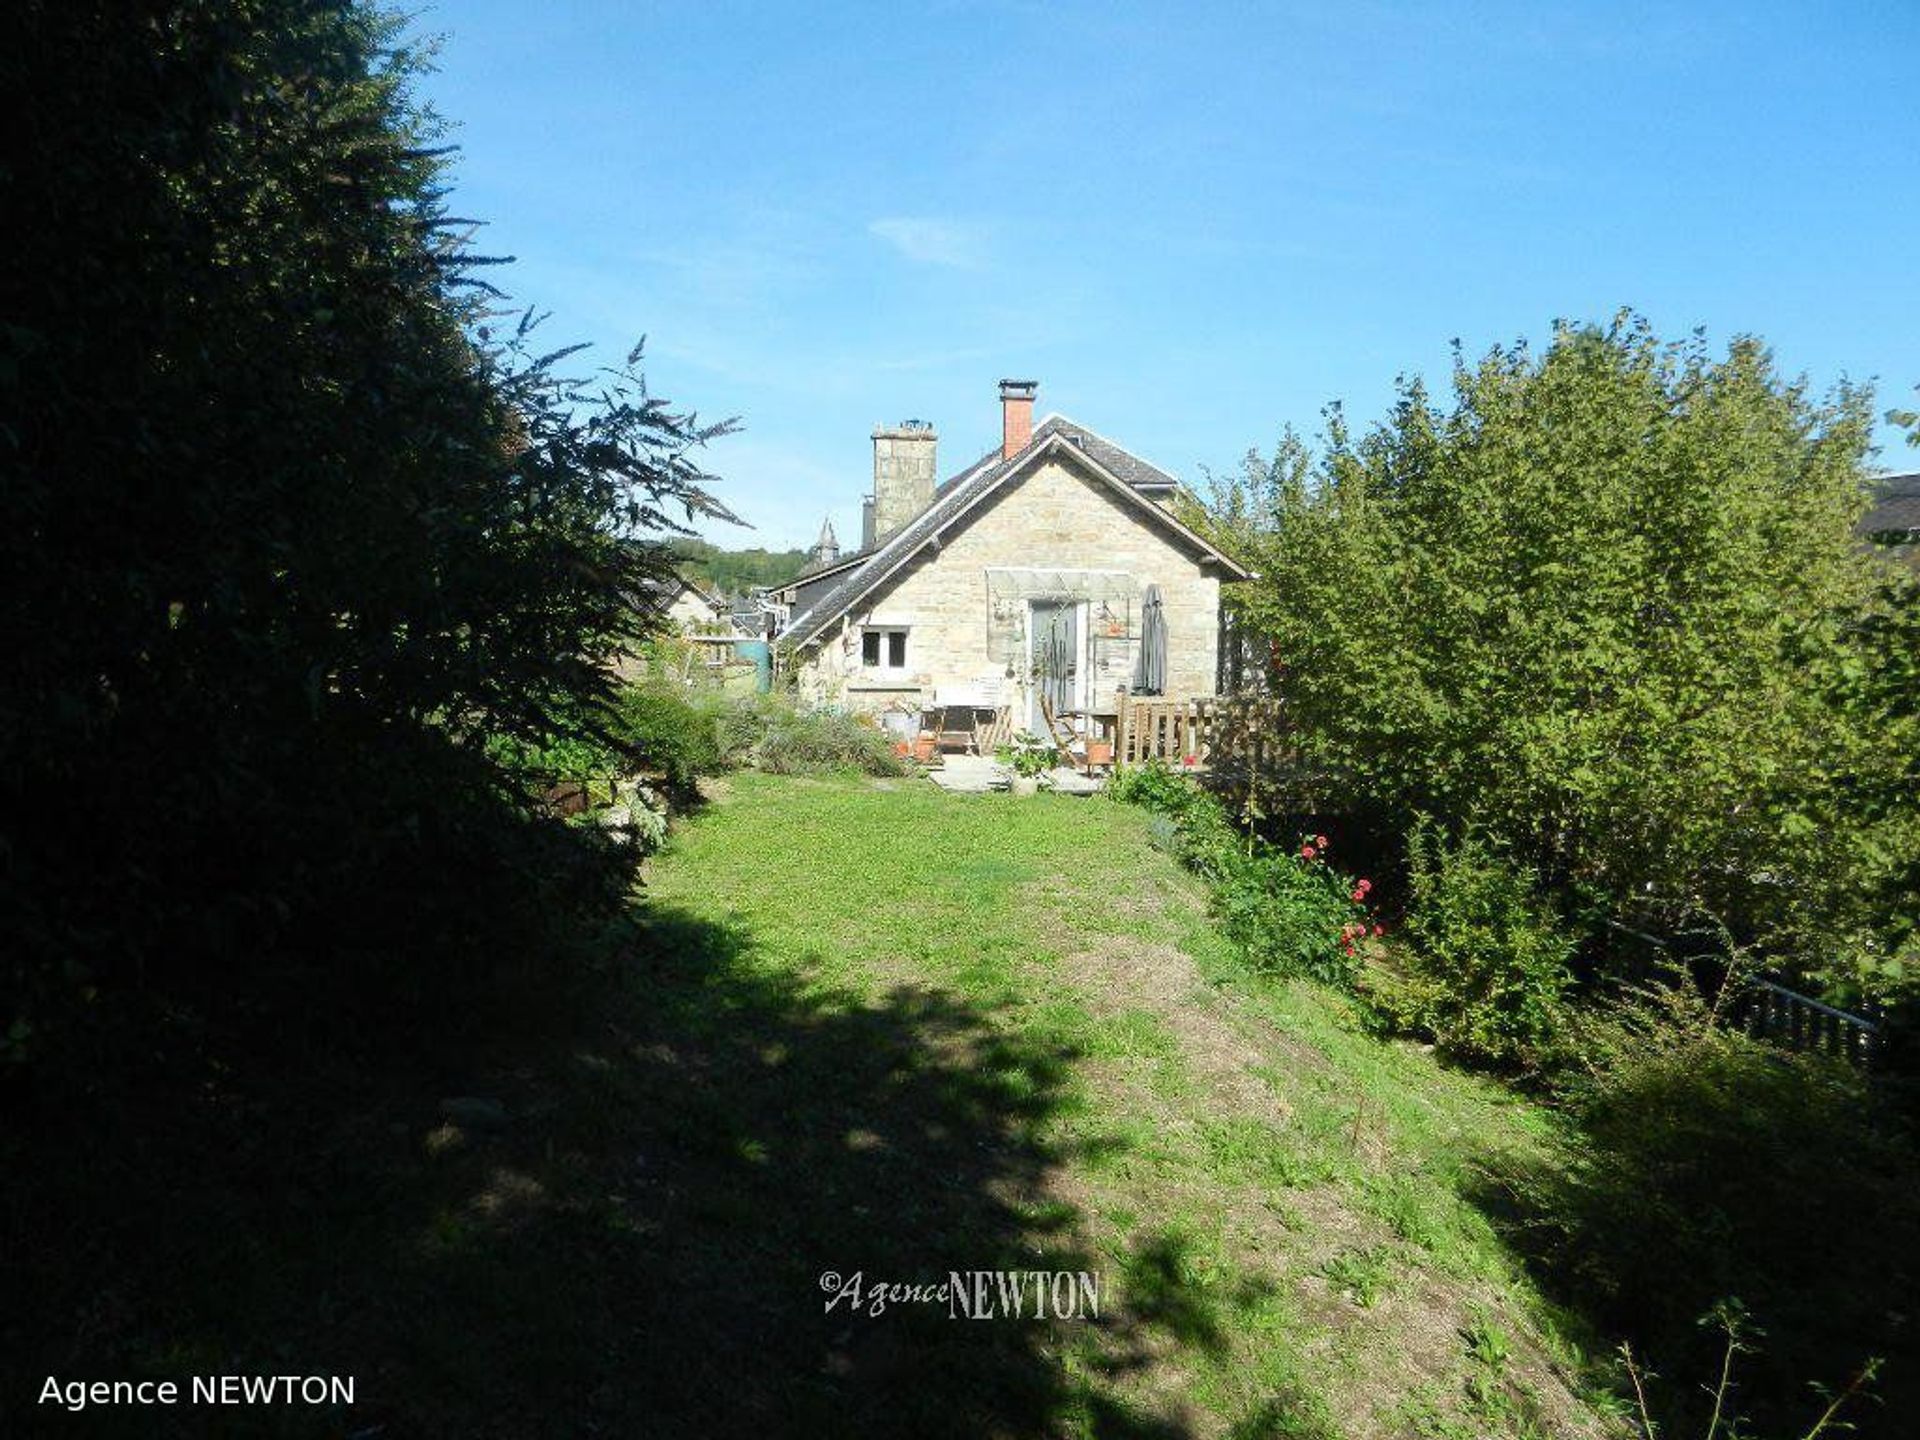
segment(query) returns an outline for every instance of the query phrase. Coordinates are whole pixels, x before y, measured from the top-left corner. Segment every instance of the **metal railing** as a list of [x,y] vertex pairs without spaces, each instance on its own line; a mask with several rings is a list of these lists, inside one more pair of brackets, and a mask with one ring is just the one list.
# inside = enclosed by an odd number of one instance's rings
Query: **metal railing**
[[1801,1051],[1814,1051],[1838,1056],[1863,1066],[1870,1064],[1881,1043],[1883,1026],[1878,1019],[1836,1008],[1775,983],[1757,980],[1750,982],[1736,1018],[1748,1034]]

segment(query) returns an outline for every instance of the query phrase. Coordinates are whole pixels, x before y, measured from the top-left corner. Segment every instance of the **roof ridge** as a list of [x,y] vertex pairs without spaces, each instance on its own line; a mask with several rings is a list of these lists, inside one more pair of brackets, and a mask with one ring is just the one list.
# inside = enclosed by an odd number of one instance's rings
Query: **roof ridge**
[[[1146,512],[1245,575],[1243,567],[1140,491],[1137,485],[1058,431],[1043,435],[1037,428],[1034,437],[1012,458],[977,465],[885,543],[803,613],[792,618],[784,637],[795,646],[809,644],[827,624],[850,609],[867,590],[879,584],[940,529],[947,511],[962,510],[997,486],[1000,481],[1056,444],[1064,446]],[[1098,437],[1107,446],[1139,464],[1139,457]]]
[[[1173,472],[1132,450],[1082,422],[1057,411],[1049,413],[1035,428],[1036,435],[1054,422],[1071,427],[1097,443],[1111,450],[1160,477],[1164,483],[1178,486],[1183,483]],[[1139,481],[1128,481],[1138,487]]]

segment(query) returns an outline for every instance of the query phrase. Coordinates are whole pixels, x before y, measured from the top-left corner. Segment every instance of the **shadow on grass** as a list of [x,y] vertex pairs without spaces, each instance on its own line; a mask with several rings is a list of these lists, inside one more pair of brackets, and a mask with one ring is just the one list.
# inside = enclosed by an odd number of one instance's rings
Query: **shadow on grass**
[[1724,1302],[1737,1302],[1748,1327],[1726,1404],[1760,1435],[1802,1435],[1872,1356],[1887,1362],[1875,1384],[1848,1402],[1840,1417],[1861,1437],[1910,1435],[1920,1397],[1920,1353],[1911,1298],[1920,1269],[1920,1165],[1891,1097],[1839,1062],[1790,1054],[1731,1035],[1716,1035],[1697,1044],[1627,1053],[1584,1101],[1578,1141],[1552,1161],[1490,1161],[1478,1202],[1534,1267],[1544,1287],[1606,1337],[1631,1341],[1656,1419],[1672,1434],[1705,1433],[1728,1335],[1708,1314]]
[[[1069,1158],[1044,1135],[1065,1100],[1068,1056],[1021,1039],[991,1017],[942,995],[905,988],[873,1000],[814,985],[758,952],[751,934],[651,906],[592,985],[527,1012],[523,1026],[422,1044],[411,1062],[370,1065],[290,1052],[272,1082],[213,1076],[197,1089],[70,1115],[7,1147],[15,1176],[0,1212],[20,1245],[6,1264],[10,1314],[0,1321],[8,1433],[507,1437],[607,1435],[1178,1435],[1072,1372],[1119,1374],[1156,1336],[1200,1346],[1223,1344],[1221,1324],[1179,1291],[1176,1256],[1148,1236],[1128,1271],[1166,1282],[1123,1312],[1104,1272],[1102,1320],[952,1319],[948,1301],[902,1302],[872,1315],[875,1284],[941,1285],[952,1271],[1104,1271],[1071,1240],[1074,1211],[1045,1194],[1047,1171]],[[354,1376],[353,1407],[95,1409],[79,1416],[31,1404],[45,1380],[175,1379],[221,1374]],[[862,1309],[827,1305],[824,1273],[861,1278]],[[1104,1328],[1086,1368],[1061,1363],[1092,1322]]]

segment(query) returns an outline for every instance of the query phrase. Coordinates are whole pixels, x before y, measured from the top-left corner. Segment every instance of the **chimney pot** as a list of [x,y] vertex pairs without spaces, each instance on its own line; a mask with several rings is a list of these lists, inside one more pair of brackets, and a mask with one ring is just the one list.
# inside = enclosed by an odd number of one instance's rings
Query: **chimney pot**
[[1037,381],[1002,379],[999,385],[1003,416],[1003,460],[1012,458],[1030,442],[1033,428],[1032,415]]

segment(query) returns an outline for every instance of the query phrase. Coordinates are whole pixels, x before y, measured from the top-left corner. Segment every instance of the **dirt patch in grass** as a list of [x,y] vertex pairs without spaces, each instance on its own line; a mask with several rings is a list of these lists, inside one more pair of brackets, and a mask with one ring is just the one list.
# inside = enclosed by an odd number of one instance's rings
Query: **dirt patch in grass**
[[1253,1071],[1270,1060],[1199,980],[1190,957],[1170,944],[1117,935],[1097,949],[1078,950],[1062,958],[1061,969],[1070,982],[1080,988],[1095,1015],[1142,1009],[1157,1018],[1178,1044],[1180,1057],[1193,1081],[1212,1099],[1236,1114],[1260,1114],[1284,1124],[1293,1112],[1287,1101]]
[[[1200,1177],[1174,1163],[1134,1165],[1096,1175],[1060,1172],[1048,1180],[1080,1212],[1185,1215],[1217,1237],[1211,1264],[1292,1315],[1292,1341],[1325,1406],[1295,1405],[1283,1434],[1383,1437],[1410,1434],[1601,1436],[1607,1432],[1510,1302],[1484,1281],[1439,1273],[1424,1252],[1358,1203],[1354,1187],[1385,1176],[1388,1201],[1397,1165],[1385,1116],[1362,1095],[1349,1100],[1351,1121],[1309,1132],[1285,1090],[1290,1075],[1308,1081],[1298,1103],[1323,1106],[1332,1064],[1323,1052],[1240,1005],[1233,993],[1208,984],[1188,951],[1154,934],[1201,900],[1192,887],[1166,879],[1102,897],[1096,911],[1085,883],[1055,877],[1027,888],[1043,933],[1058,947],[1057,974],[1095,1017],[1150,1015],[1171,1038],[1188,1086],[1170,1096],[1147,1064],[1102,1059],[1085,1072],[1103,1111],[1150,1116],[1163,1144],[1197,1152]],[[1162,1339],[1127,1352],[1113,1382],[1131,1402],[1194,1434],[1237,1433],[1262,1411],[1257,1391],[1216,1372],[1211,1407],[1190,1404],[1195,1349]],[[1262,1362],[1258,1303],[1214,1358],[1215,1371],[1255,1372]],[[1503,1337],[1497,1367],[1474,1360],[1468,1340],[1476,1328]],[[1265,1183],[1234,1183],[1251,1174]]]

